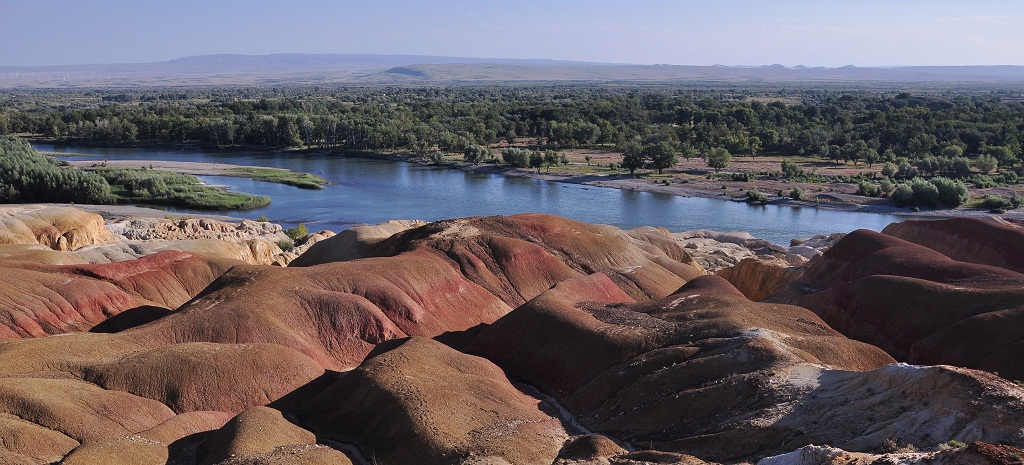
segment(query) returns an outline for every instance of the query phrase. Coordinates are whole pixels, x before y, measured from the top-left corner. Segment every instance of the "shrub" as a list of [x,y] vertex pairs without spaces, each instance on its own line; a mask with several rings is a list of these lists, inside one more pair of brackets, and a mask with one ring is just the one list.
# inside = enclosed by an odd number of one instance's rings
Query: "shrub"
[[270,220],[265,216],[267,215],[260,215],[256,220],[256,221],[261,222],[267,222]]
[[745,182],[752,181],[756,179],[756,175],[752,173],[746,172],[739,173],[731,173],[729,176],[732,181]]
[[474,164],[477,164],[487,159],[490,155],[490,150],[486,147],[474,144],[466,147],[464,151],[464,161]]
[[942,177],[935,177],[928,182],[936,187],[939,196],[938,200],[946,207],[953,208],[960,206],[970,200],[970,196],[966,187],[961,182]]
[[945,450],[962,448],[967,446],[967,444],[961,441],[951,440],[946,442],[939,445],[939,450]]
[[806,200],[806,196],[804,190],[799,187],[795,187],[790,193],[790,198],[797,200]]
[[781,171],[784,178],[788,179],[800,177],[804,176],[805,172],[801,169],[794,163],[788,160],[783,160],[781,164]]
[[1000,209],[1007,205],[1007,203],[1001,196],[989,194],[984,196],[981,202],[981,206],[986,209],[994,210],[996,209]]
[[304,223],[299,223],[296,227],[292,228],[288,228],[283,231],[287,236],[293,240],[297,240],[304,237],[308,236],[309,234],[308,230]]
[[913,192],[913,202],[916,206],[932,208],[937,207],[940,199],[939,189],[933,184],[921,178],[914,178],[911,182],[910,186]]
[[768,202],[768,196],[765,194],[755,190],[748,190],[746,193],[748,203],[764,204]]
[[1010,199],[1010,204],[1013,209],[1020,208],[1023,203],[1024,205],[1024,196],[1019,195],[1015,192]]
[[858,189],[856,195],[871,197],[878,197],[880,194],[878,187],[871,183],[866,181],[862,180],[858,182]]
[[905,183],[899,183],[894,190],[891,196],[895,204],[899,207],[910,206],[914,205],[914,201],[913,190],[909,184]]
[[517,148],[507,148],[502,150],[502,160],[506,163],[514,167],[520,168],[524,168],[529,166],[531,151],[529,150]]
[[994,187],[998,184],[990,177],[985,175],[977,175],[970,179],[972,183],[976,188],[983,189]]
[[885,178],[880,182],[879,186],[879,190],[882,195],[887,196],[891,194],[895,188],[894,184],[889,178]]
[[282,251],[286,252],[290,252],[295,249],[295,245],[292,240],[282,239],[277,242],[277,244]]

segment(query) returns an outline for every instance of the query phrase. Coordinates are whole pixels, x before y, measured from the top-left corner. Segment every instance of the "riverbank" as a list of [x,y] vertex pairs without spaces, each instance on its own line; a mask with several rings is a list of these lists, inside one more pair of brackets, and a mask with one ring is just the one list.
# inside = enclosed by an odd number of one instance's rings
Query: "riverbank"
[[[775,181],[734,181],[719,179],[708,180],[705,172],[693,169],[675,169],[659,175],[653,173],[636,175],[621,173],[599,174],[582,172],[572,172],[573,166],[556,168],[556,172],[547,172],[540,169],[522,169],[499,165],[458,163],[447,166],[466,171],[513,176],[598,187],[664,194],[688,197],[696,197],[745,203],[748,191],[753,190],[767,194],[769,199],[766,204],[771,205],[893,215],[922,218],[983,218],[995,215],[1015,221],[1024,221],[1024,211],[1013,210],[998,214],[985,209],[962,207],[955,209],[926,209],[918,211],[897,207],[888,199],[867,197],[854,195],[857,186],[843,183],[813,184],[807,183],[794,184]],[[786,188],[799,187],[815,194],[806,201],[770,194]]]
[[[963,207],[955,209],[927,209],[918,211],[897,207],[887,199],[853,195],[855,185],[843,183],[814,184],[810,183],[787,183],[779,181],[733,181],[725,179],[706,179],[711,170],[702,170],[695,166],[700,160],[681,161],[679,166],[662,174],[648,173],[634,175],[610,170],[601,174],[599,167],[576,162],[556,167],[552,170],[515,168],[504,165],[486,164],[474,165],[449,159],[445,167],[459,170],[597,187],[738,202],[746,202],[746,191],[754,190],[768,194],[770,205],[892,215],[921,218],[982,218],[995,215],[988,210]],[[156,169],[196,175],[231,176],[294,185],[288,182],[256,176],[261,172],[316,176],[285,169],[207,162],[186,162],[159,160],[105,160],[106,166],[111,168]],[[359,152],[346,152],[344,156],[421,164],[431,164],[426,158],[400,155]],[[770,194],[791,187],[800,187],[813,194],[813,200],[798,200]],[[1024,221],[1024,211],[1012,210],[998,215],[1014,221]],[[72,165],[82,169],[94,169],[100,166],[97,161],[71,161]],[[771,165],[771,161],[767,159],[747,168],[766,168]],[[325,186],[329,182],[318,177]]]

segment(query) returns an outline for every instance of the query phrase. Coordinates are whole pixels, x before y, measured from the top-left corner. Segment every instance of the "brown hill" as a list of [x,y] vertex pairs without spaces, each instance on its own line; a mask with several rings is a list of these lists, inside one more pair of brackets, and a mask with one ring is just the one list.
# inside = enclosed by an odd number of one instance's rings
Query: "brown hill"
[[960,218],[937,221],[905,221],[891,224],[881,231],[885,234],[927,247],[958,261],[991,265],[1009,269],[1024,274],[1024,227],[995,219],[978,219]]
[[[482,330],[466,350],[494,361],[511,375],[555,396],[587,428],[645,448],[690,454],[704,459],[729,462],[754,459],[815,443],[829,443],[850,450],[874,450],[895,434],[928,448],[953,437],[1021,441],[1021,423],[1010,419],[1024,408],[1024,390],[985,373],[949,368],[919,368],[885,364],[893,361],[880,349],[844,338],[805,308],[751,302],[720,277],[695,278],[668,298],[641,303],[614,303],[622,296],[606,296],[600,276],[559,285]],[[966,423],[948,421],[950,415],[976,419]]]
[[[808,309],[785,304],[751,302],[723,278],[703,275],[668,232],[653,228],[626,231],[541,215],[446,220],[405,230],[387,237],[355,237],[342,248],[357,255],[309,256],[320,265],[287,268],[245,265],[171,251],[134,261],[97,265],[52,265],[36,262],[0,262],[0,296],[18,328],[49,324],[80,328],[102,321],[93,331],[0,341],[0,463],[138,464],[441,463],[732,463],[791,453],[819,454],[810,444],[829,444],[868,457],[893,443],[933,450],[948,440],[1024,443],[1024,388],[992,375],[963,368],[902,365],[874,346],[846,338]],[[930,249],[882,234],[857,232],[840,242],[783,291],[847,311],[873,298],[903,300],[904,314],[871,317],[909,326],[898,338],[931,324],[919,301],[952,315],[969,314],[976,304],[1011,317],[1004,326],[981,326],[993,341],[971,340],[978,347],[1014,340],[1013,308],[995,308],[1018,297],[1024,276],[1004,268],[955,261]],[[791,279],[755,269],[733,277],[752,294],[764,283],[780,285]],[[133,306],[153,313],[132,322]],[[988,456],[977,451],[938,458]],[[1007,456],[1017,449],[995,447],[991,450]]]
[[200,446],[197,454],[202,465],[255,463],[266,464],[351,465],[351,462],[344,453],[322,446],[316,445],[316,435],[287,421],[279,411],[266,407],[254,407],[240,414],[209,436]]
[[665,296],[688,280],[706,274],[676,242],[668,231],[652,228],[625,231],[609,226],[588,224],[550,215],[536,214],[521,214],[507,217],[482,217],[440,221],[399,233],[380,243],[370,256],[394,256],[405,251],[424,249],[443,254],[469,278],[509,304],[520,305],[565,278],[600,272],[607,275],[626,293],[639,300]]
[[[950,364],[997,372],[1011,379],[1024,379],[1024,336],[1019,329],[1024,325],[1024,275],[1004,268],[954,260],[932,249],[883,234],[860,229],[847,236],[807,268],[803,276],[768,300],[798,305],[811,309],[830,325],[849,337],[878,345],[899,360],[917,364]],[[936,222],[940,232],[950,225]]]
[[128,333],[131,338],[172,342],[205,341],[225,343],[272,342],[287,345],[309,356],[328,369],[346,369],[357,365],[375,344],[397,337],[416,336],[431,337],[491,322],[560,281],[604,269],[623,290],[638,298],[665,295],[692,277],[702,274],[668,234],[658,230],[625,232],[613,227],[591,225],[546,215],[521,215],[443,221],[404,231],[380,243],[366,259],[281,269],[253,266],[236,266],[180,311],[150,325]]
[[215,260],[179,252],[168,251],[135,260],[101,265],[48,265],[34,262],[0,261],[0,338],[40,337],[45,335],[88,330],[105,322],[110,318],[131,311],[120,319],[126,322],[132,319],[143,321],[169,312],[196,295],[237,261]]
[[[119,315],[102,323],[115,334],[80,333],[0,343],[0,380],[66,379],[96,389],[78,394],[85,402],[112,392],[151,402],[170,414],[152,416],[153,423],[100,434],[68,456],[86,462],[109,451],[125,451],[124,460],[149,460],[177,450],[164,437],[141,436],[174,414],[208,411],[238,412],[277,401],[299,406],[318,390],[315,380],[327,369],[342,370],[359,365],[374,346],[386,340],[411,336],[434,336],[468,329],[496,320],[517,304],[568,278],[585,276],[586,270],[602,269],[614,276],[605,283],[604,293],[628,299],[627,292],[641,298],[663,294],[701,272],[664,232],[656,230],[625,232],[609,227],[596,227],[549,216],[529,215],[509,218],[476,218],[437,223],[402,233],[373,247],[373,257],[306,267],[284,268],[235,264],[200,292],[220,263],[177,252],[165,252],[139,260],[98,265],[57,266],[25,262],[18,273],[30,273],[37,283],[70,284],[72,289],[54,294],[106,299],[119,304],[97,312],[104,316],[137,305],[174,305],[199,293],[176,311],[167,313],[146,324],[111,324]],[[7,299],[24,287],[27,300],[46,293],[36,284],[8,286]],[[281,444],[288,456],[302,449],[320,458],[326,452],[299,444]],[[112,405],[98,414],[103,418],[116,418],[130,413]],[[492,366],[474,383],[495,378],[500,371]],[[54,385],[54,395],[68,395],[66,385]],[[253,454],[257,461],[277,456],[265,451]],[[537,403],[516,391],[515,402]],[[557,442],[542,453],[555,455],[562,443]],[[77,301],[67,306],[78,311],[90,307]],[[156,443],[131,439],[136,434]],[[11,403],[24,401],[12,394]],[[467,365],[478,369],[481,360]],[[430,443],[437,438],[416,439]]]
[[353,260],[366,257],[378,243],[399,232],[426,224],[419,221],[389,221],[376,225],[361,225],[343,231],[329,238],[319,241],[308,248],[305,252],[288,264],[289,267],[310,266],[324,263]]
[[412,338],[386,344],[354,370],[348,373],[313,399],[309,410],[304,416],[319,434],[355,444],[363,454],[389,464],[467,464],[470,458],[482,463],[535,464],[553,462],[567,435],[558,420],[547,415],[538,408],[538,401],[518,391],[505,377],[501,369],[486,360],[461,353],[430,339]]

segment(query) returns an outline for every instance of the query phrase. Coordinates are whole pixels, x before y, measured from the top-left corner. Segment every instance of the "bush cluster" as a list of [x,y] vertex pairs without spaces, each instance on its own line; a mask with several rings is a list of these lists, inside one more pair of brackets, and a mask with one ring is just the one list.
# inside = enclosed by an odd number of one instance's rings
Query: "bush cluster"
[[21,202],[72,202],[102,204],[113,203],[115,199],[107,182],[101,177],[95,174],[76,170],[57,161],[39,154],[27,141],[13,136],[0,136],[0,202],[16,203]]
[[962,182],[942,177],[936,177],[928,180],[918,177],[913,179],[908,183],[901,183],[893,190],[892,199],[897,206],[910,206],[932,208],[942,205],[951,208],[957,207],[967,202],[970,198],[968,190]]

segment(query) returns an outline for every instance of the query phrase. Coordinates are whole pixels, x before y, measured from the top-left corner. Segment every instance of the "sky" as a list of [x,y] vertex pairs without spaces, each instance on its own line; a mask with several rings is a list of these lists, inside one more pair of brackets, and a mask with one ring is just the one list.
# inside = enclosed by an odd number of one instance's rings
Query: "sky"
[[402,54],[494,58],[550,59],[616,63],[701,65],[872,66],[923,65],[1024,65],[1024,0],[814,0],[643,0],[623,1],[533,0],[497,1],[441,0],[423,1],[393,0],[0,0],[0,66],[24,66],[165,61],[186,56],[214,54],[331,53]]

